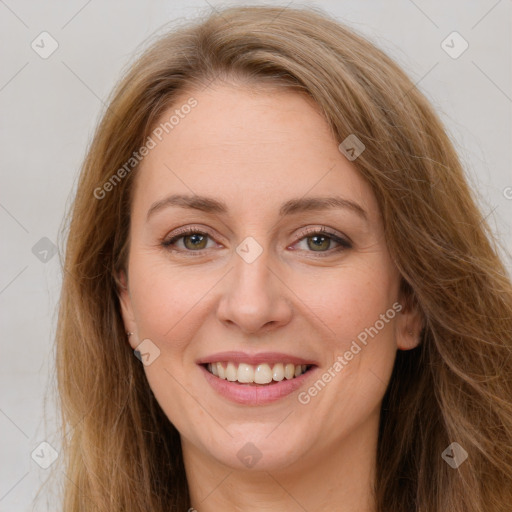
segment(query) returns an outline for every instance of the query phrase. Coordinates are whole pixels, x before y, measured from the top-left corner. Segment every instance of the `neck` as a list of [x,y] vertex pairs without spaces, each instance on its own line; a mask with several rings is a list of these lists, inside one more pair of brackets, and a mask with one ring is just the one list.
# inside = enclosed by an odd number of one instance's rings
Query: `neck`
[[376,508],[373,492],[376,462],[378,417],[359,427],[351,435],[344,438],[334,447],[330,446],[320,450],[311,449],[296,462],[286,467],[262,469],[238,470],[221,463],[182,438],[182,446],[192,508],[200,512],[215,512],[222,510],[227,512],[296,511],[318,512],[328,510],[336,510],[342,512],[375,512]]

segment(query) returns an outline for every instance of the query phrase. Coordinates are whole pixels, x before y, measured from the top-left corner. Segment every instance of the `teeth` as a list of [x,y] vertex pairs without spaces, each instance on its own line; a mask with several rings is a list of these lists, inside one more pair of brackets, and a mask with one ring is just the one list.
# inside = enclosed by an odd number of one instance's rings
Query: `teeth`
[[286,366],[284,368],[284,375],[287,380],[288,378],[288,380],[293,378],[295,373],[295,366],[292,364],[286,364]]
[[224,379],[226,379],[225,370],[221,363],[219,362],[217,363],[213,363],[217,368],[218,377]]
[[233,362],[228,362],[225,373],[227,381],[236,381],[237,379],[237,369]]
[[244,363],[236,364],[232,362],[223,363],[219,362],[207,364],[208,371],[219,378],[233,382],[246,383],[267,384],[273,381],[281,381],[284,379],[290,380],[301,375],[308,369],[308,365],[295,365],[291,363],[278,363],[271,365],[264,363],[256,365],[252,365]]
[[271,382],[273,377],[273,372],[269,365],[264,363],[265,364],[259,364],[256,369],[254,373],[254,382],[258,384],[266,384]]
[[284,379],[284,366],[282,363],[278,363],[273,366],[273,380],[276,381],[280,381]]
[[241,363],[238,367],[237,380],[242,383],[249,383],[254,382],[255,371],[251,365]]

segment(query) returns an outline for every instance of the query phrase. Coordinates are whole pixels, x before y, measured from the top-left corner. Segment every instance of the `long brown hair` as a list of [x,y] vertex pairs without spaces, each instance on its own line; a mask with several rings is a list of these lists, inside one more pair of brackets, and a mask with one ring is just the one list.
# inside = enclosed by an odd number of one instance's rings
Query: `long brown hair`
[[[158,118],[185,92],[204,87],[218,78],[255,86],[266,82],[308,95],[318,104],[339,143],[353,133],[367,148],[353,163],[371,186],[382,213],[388,249],[402,277],[402,291],[406,307],[418,307],[424,320],[419,348],[398,353],[392,377],[382,405],[375,493],[379,512],[466,512],[511,510],[512,499],[512,286],[497,251],[497,243],[479,210],[453,146],[431,106],[401,69],[378,48],[316,8],[234,7],[175,29],[152,44],[127,72],[114,91],[87,153],[70,215],[57,334],[57,366],[66,468],[64,506],[65,512],[101,511],[185,511],[190,505],[178,432],[163,413],[147,383],[143,368],[128,345],[120,314],[117,275],[126,265],[131,193],[136,166],[114,181],[112,177],[146,141]],[[456,469],[451,468],[440,455],[453,442],[461,444],[469,458]],[[108,181],[108,192],[97,192]]]

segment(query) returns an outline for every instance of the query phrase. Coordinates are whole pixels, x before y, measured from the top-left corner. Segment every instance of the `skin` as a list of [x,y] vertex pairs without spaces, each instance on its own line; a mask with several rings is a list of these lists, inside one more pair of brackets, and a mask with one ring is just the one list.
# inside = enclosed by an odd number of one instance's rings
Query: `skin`
[[[132,349],[147,338],[158,347],[160,354],[144,371],[162,409],[180,433],[192,506],[199,511],[318,511],[333,510],[368,512],[376,509],[370,490],[374,479],[380,404],[390,377],[397,349],[408,350],[417,345],[421,325],[417,312],[401,310],[308,404],[299,403],[296,392],[271,404],[256,406],[238,405],[217,394],[206,381],[195,360],[223,350],[284,352],[317,361],[319,378],[365,329],[373,325],[399,298],[399,274],[388,253],[377,203],[371,189],[341,152],[314,102],[294,92],[216,82],[205,90],[192,92],[198,104],[144,159],[138,171],[132,209],[128,270],[120,276],[124,287],[120,291],[123,318]],[[316,196],[331,196],[335,194],[360,205],[366,212],[367,222],[348,208],[302,212],[278,217],[279,207],[289,199]],[[147,219],[147,212],[155,202],[177,193],[207,195],[227,203],[228,215],[174,207],[161,208]],[[316,248],[305,228],[322,228],[351,240],[352,247],[339,249],[339,243],[324,241]],[[161,244],[186,225],[208,232],[205,242],[180,238],[172,249]],[[264,252],[249,264],[235,250],[248,235],[255,239]],[[250,469],[236,455],[250,441],[261,452],[261,459]],[[192,95],[185,93],[161,119],[166,119]]]

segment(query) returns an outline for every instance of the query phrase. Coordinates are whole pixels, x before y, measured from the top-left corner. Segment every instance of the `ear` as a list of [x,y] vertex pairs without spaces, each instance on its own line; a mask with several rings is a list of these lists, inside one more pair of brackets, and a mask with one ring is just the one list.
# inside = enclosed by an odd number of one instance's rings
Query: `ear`
[[422,330],[424,326],[424,322],[423,315],[418,304],[413,291],[409,288],[402,293],[399,303],[402,307],[396,321],[395,329],[397,349],[402,350],[409,350],[417,347],[420,343]]
[[134,333],[128,337],[128,341],[133,349],[136,349],[138,339],[136,322],[135,321],[130,293],[128,287],[128,283],[126,274],[124,270],[121,270],[117,277],[118,288],[117,289],[125,331],[128,333]]

